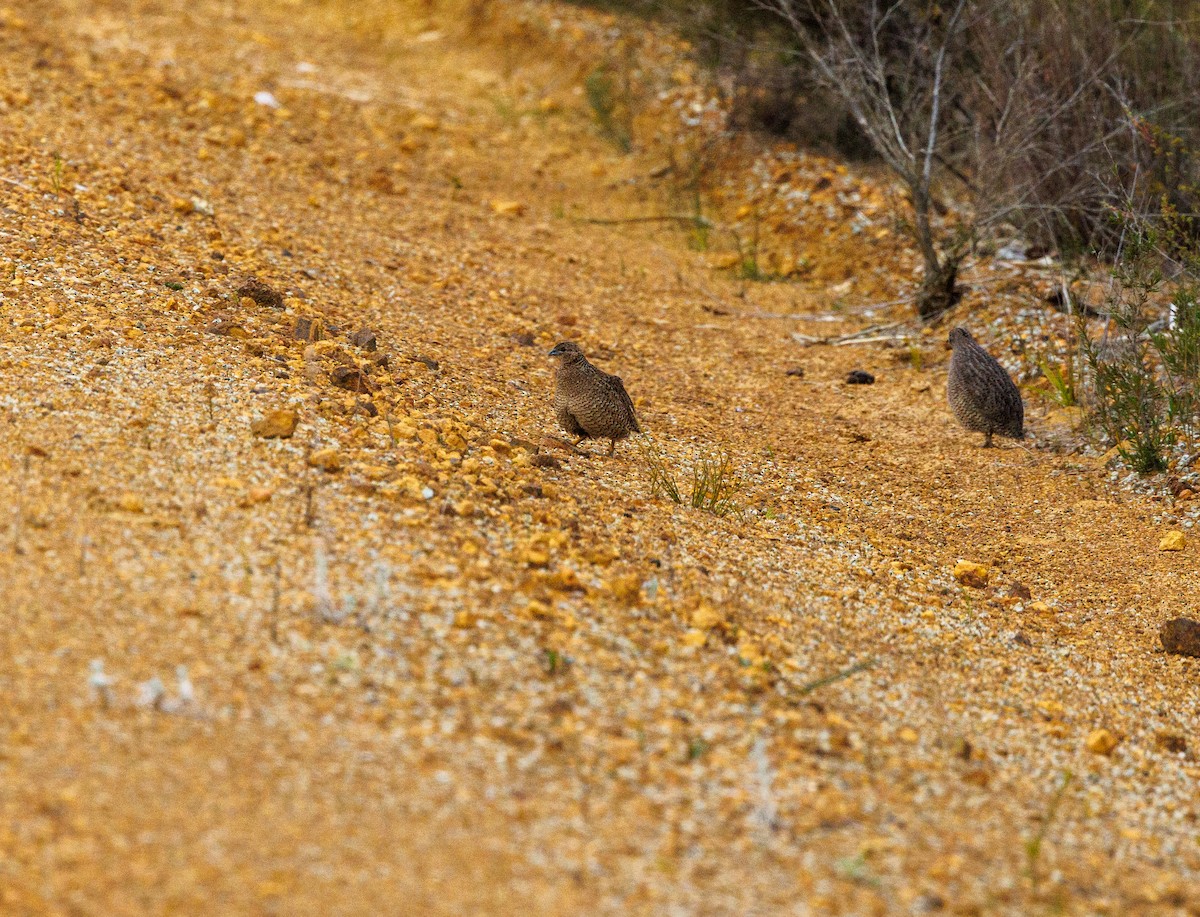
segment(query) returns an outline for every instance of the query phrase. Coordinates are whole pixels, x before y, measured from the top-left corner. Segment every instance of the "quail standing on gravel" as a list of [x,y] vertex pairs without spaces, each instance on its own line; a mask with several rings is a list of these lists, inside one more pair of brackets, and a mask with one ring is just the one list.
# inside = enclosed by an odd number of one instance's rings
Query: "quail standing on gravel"
[[584,439],[610,439],[609,455],[614,454],[616,441],[641,430],[635,415],[633,404],[620,378],[599,370],[588,361],[577,345],[571,342],[563,342],[556,345],[548,354],[561,360],[556,373],[555,410],[559,423],[569,434],[578,437],[576,445]]
[[1022,398],[1014,382],[998,361],[980,346],[964,327],[956,327],[949,333],[949,343],[952,349],[947,388],[948,401],[956,418],[967,430],[985,433],[984,447],[992,447],[992,436],[996,434],[1016,439],[1024,439],[1024,412]]

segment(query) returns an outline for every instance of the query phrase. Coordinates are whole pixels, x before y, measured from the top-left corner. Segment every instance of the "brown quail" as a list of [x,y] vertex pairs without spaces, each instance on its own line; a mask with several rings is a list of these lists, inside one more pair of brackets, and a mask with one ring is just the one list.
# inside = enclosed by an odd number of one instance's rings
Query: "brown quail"
[[548,354],[560,360],[556,375],[555,410],[560,425],[570,434],[577,437],[576,445],[584,439],[610,439],[609,455],[614,454],[616,441],[641,430],[635,415],[633,404],[620,378],[599,370],[588,361],[575,343],[563,342],[555,346]]
[[1024,410],[1020,393],[1009,375],[994,357],[985,351],[965,328],[957,327],[948,334],[952,351],[947,387],[948,401],[958,421],[967,429],[985,434],[984,447],[992,447],[992,436],[996,434],[1016,439],[1024,439]]

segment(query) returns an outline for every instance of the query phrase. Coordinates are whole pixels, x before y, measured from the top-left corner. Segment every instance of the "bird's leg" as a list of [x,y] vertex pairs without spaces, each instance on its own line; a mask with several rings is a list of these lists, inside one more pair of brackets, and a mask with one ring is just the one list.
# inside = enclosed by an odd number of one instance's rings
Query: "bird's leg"
[[586,436],[579,436],[575,441],[572,448],[578,449],[579,445],[586,439]]
[[989,431],[985,433],[985,439],[983,445],[984,448],[989,448],[993,447],[993,440],[992,442],[993,433]]
[[610,441],[610,449],[608,454],[611,458],[615,453],[615,448],[616,438],[611,438]]

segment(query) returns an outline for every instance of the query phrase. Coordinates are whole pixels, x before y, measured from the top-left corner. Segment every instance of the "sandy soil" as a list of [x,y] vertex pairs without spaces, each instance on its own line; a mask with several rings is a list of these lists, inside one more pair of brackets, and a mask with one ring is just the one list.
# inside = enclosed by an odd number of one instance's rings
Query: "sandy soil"
[[[813,273],[789,283],[737,283],[669,224],[588,224],[577,217],[645,214],[657,207],[656,155],[621,152],[599,135],[578,88],[592,37],[614,24],[571,7],[495,5],[476,23],[456,7],[273,0],[37,0],[0,10],[0,501],[8,509],[0,543],[0,910],[7,914],[572,914],[1168,914],[1200,912],[1197,661],[1163,654],[1156,633],[1163,619],[1197,611],[1196,547],[1160,552],[1166,531],[1190,531],[1196,509],[1076,448],[1059,415],[1028,393],[1032,443],[987,451],[956,427],[945,405],[945,327],[915,337],[913,347],[804,345],[793,337],[846,334],[873,322],[840,304],[848,274],[860,295],[903,295],[913,267],[887,232],[850,234],[835,202],[797,199]],[[603,445],[576,456],[554,440],[550,346],[565,338],[626,380],[648,434],[606,459]],[[958,313],[1025,380],[1035,352],[1061,331],[1018,271],[975,286]],[[654,450],[679,471],[723,447],[742,481],[738,513],[721,518],[653,495],[646,470]],[[297,412],[290,438],[255,436],[251,424],[277,409]],[[831,163],[796,154],[791,181],[821,190]],[[951,574],[960,559],[990,567],[987,588],[962,587]],[[284,294],[281,308],[237,296],[250,275]],[[877,180],[840,169],[833,178],[882,195]],[[296,340],[297,320],[320,323],[324,340]],[[346,338],[364,326],[378,336],[373,354]],[[874,386],[844,385],[853,368],[874,372]],[[841,268],[819,244],[837,237]]]

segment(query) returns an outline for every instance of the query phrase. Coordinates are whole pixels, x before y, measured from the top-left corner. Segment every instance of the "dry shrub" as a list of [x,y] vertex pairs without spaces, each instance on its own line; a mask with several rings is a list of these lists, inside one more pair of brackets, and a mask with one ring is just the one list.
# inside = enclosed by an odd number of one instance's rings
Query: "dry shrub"
[[[875,0],[604,0],[589,5],[633,13],[667,23],[692,44],[696,58],[711,70],[727,98],[731,129],[787,138],[825,153],[831,149],[850,159],[873,154],[896,166],[871,122],[895,114],[916,166],[927,147],[932,82],[940,45],[946,44],[930,188],[911,195],[918,211],[933,205],[938,188],[971,202],[974,217],[966,235],[918,241],[926,255],[929,294],[938,309],[955,301],[954,265],[977,236],[1018,231],[1034,241],[1068,252],[1115,253],[1118,241],[1108,215],[1136,193],[1141,213],[1157,213],[1163,200],[1180,213],[1199,212],[1200,167],[1189,150],[1200,147],[1200,123],[1194,119],[1194,100],[1200,92],[1200,31],[1191,0],[1133,0],[1115,5],[1085,0],[965,0],[955,20],[956,4],[906,0],[883,4]],[[864,69],[857,63],[846,72],[822,73],[813,52],[847,50],[828,26],[837,19],[851,36],[873,36],[883,96],[858,109],[844,91],[847,77]],[[918,236],[923,215],[914,211],[909,222]],[[932,259],[926,241],[937,242]]]

